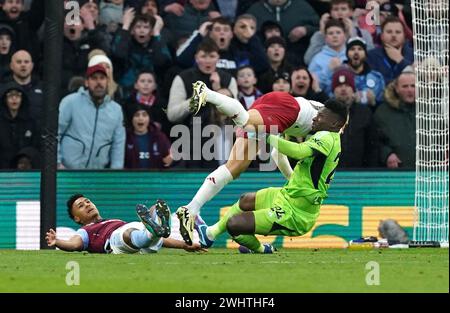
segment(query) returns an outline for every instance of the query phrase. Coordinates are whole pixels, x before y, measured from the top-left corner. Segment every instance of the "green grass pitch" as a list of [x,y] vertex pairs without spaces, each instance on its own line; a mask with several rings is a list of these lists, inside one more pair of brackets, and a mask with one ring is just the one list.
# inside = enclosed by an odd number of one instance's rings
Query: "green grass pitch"
[[[229,249],[210,249],[208,253],[194,254],[179,250],[163,249],[158,254],[144,255],[99,255],[83,253],[67,253],[60,251],[22,251],[0,250],[0,292],[205,292],[363,292],[449,292],[449,249],[427,249],[341,250],[331,249],[309,250],[284,249],[273,255],[243,255]],[[80,267],[80,284],[76,286],[66,286],[66,264],[70,261],[77,261]],[[366,277],[371,269],[366,269],[366,264],[371,261],[378,262],[380,271],[380,285],[366,285]]]

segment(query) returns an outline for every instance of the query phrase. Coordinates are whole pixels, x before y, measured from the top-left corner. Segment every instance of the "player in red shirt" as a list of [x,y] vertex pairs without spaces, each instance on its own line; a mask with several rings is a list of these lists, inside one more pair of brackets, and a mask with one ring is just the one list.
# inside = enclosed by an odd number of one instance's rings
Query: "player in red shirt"
[[192,245],[188,245],[182,241],[169,238],[170,232],[170,209],[164,201],[160,200],[149,209],[145,205],[139,204],[136,207],[136,212],[141,222],[133,222],[129,223],[116,219],[103,219],[94,203],[81,194],[73,194],[67,202],[68,214],[73,220],[82,226],[75,235],[68,240],[57,239],[55,230],[51,229],[46,233],[46,239],[48,246],[55,246],[60,249],[66,251],[88,251],[94,253],[111,253],[116,254],[141,252],[142,253],[149,253],[156,252],[162,247],[184,249],[187,251],[207,251],[196,244]]
[[[193,96],[191,97],[189,110],[195,114],[207,103],[214,105],[216,109],[233,120],[236,125],[242,128],[237,134],[237,138],[226,164],[219,167],[208,176],[190,203],[177,209],[177,216],[180,220],[180,233],[187,244],[191,244],[196,217],[203,205],[217,194],[226,185],[245,171],[256,156],[258,148],[257,132],[274,133],[284,134],[295,137],[305,137],[311,131],[312,119],[317,115],[317,111],[323,104],[300,97],[294,97],[286,92],[270,92],[257,99],[248,111],[235,99],[209,89],[204,82],[198,81],[193,84]],[[291,169],[287,157],[278,154],[274,159],[284,176],[289,177]]]

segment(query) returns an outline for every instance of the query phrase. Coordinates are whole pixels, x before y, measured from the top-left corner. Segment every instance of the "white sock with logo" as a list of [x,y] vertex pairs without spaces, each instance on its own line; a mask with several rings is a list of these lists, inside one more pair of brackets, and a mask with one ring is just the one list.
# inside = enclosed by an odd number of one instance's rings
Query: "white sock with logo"
[[213,91],[206,87],[206,98],[207,102],[214,104],[219,111],[224,114],[228,117],[232,118],[233,121],[237,126],[244,127],[248,121],[249,117],[248,113],[241,103],[237,100],[217,92]]
[[188,208],[190,213],[196,215],[200,212],[201,207],[223,189],[223,187],[233,180],[233,177],[231,173],[225,165],[219,167],[209,175],[208,175],[192,200],[186,207]]

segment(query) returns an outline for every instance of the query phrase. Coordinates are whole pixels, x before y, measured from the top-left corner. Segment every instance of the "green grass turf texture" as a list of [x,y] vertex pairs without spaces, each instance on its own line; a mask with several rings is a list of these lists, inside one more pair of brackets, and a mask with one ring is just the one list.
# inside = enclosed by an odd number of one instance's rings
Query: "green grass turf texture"
[[[449,292],[449,249],[419,248],[415,249],[346,250],[342,249],[283,249],[272,255],[240,254],[236,250],[211,248],[207,253],[188,253],[183,250],[163,249],[156,254],[140,255],[106,255],[82,253],[68,253],[60,251],[24,251],[0,250],[0,292],[165,292],[256,292],[261,293],[296,292]],[[66,265],[67,261],[77,261],[80,266],[80,286],[66,286]],[[377,261],[380,266],[380,285],[366,285],[366,275],[369,271],[365,265],[370,261]]]

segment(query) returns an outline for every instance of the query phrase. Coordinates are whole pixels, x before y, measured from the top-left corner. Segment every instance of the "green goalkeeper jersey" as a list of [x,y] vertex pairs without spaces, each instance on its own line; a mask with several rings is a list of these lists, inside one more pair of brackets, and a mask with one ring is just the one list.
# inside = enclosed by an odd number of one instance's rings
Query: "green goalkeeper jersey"
[[272,135],[268,136],[268,142],[282,153],[292,158],[299,160],[289,180],[283,188],[284,192],[293,198],[305,196],[315,196],[319,202],[327,197],[327,191],[330,183],[333,178],[339,159],[341,151],[340,137],[339,133],[326,131],[321,131],[316,133],[303,143],[294,143]]

